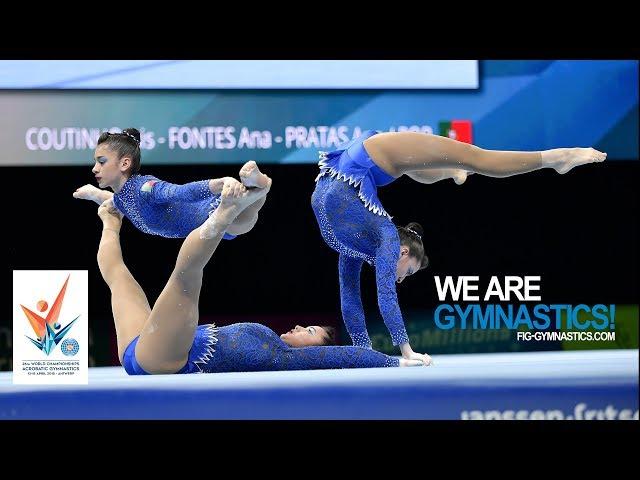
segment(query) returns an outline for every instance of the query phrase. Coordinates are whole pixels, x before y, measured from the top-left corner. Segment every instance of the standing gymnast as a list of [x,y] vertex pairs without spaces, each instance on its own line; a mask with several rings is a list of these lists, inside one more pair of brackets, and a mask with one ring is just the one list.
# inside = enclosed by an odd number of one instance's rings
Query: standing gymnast
[[312,206],[323,237],[327,244],[339,253],[338,263],[342,317],[354,345],[371,348],[360,295],[360,272],[364,261],[375,267],[379,309],[395,345],[400,347],[403,358],[421,360],[427,365],[431,363],[429,355],[416,353],[411,348],[398,303],[395,284],[429,265],[422,241],[423,228],[415,222],[403,227],[395,227],[377,196],[377,187],[387,185],[403,175],[427,184],[450,178],[459,184],[464,183],[469,173],[477,173],[493,177],[506,177],[545,168],[552,168],[562,175],[578,165],[604,161],[607,155],[592,148],[564,148],[534,152],[492,151],[441,136],[411,132],[394,132],[386,133],[370,130],[335,151],[320,154],[320,171],[312,197]]

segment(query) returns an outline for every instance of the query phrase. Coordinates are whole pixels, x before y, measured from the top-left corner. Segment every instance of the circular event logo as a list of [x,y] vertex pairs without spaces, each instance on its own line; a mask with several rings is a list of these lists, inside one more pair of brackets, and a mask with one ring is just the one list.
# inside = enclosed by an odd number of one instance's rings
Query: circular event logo
[[64,355],[69,356],[73,356],[77,354],[79,350],[79,343],[73,338],[68,338],[62,341],[61,350]]

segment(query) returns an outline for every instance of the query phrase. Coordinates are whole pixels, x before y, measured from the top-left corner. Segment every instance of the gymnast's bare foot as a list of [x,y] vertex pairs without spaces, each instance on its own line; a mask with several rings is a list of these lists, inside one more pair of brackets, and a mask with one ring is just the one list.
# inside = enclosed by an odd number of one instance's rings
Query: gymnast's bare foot
[[77,199],[81,199],[90,200],[96,202],[99,206],[105,201],[111,199],[113,195],[112,193],[98,188],[90,184],[87,184],[81,187],[80,187],[73,193],[73,197]]
[[203,224],[200,229],[200,238],[205,239],[211,238],[217,234],[225,231],[238,215],[249,206],[267,194],[267,189],[260,188],[249,190],[241,183],[234,179],[230,178],[225,180],[221,195],[221,200],[220,204]]
[[119,232],[122,224],[122,220],[123,216],[119,211],[114,205],[112,199],[110,199],[103,202],[98,209],[98,215],[103,223],[103,228],[111,229]]
[[469,175],[473,174],[473,172],[471,172],[464,170],[460,169],[456,169],[452,177],[457,185],[462,185],[466,180]]
[[244,164],[240,170],[239,175],[241,182],[247,187],[269,188],[271,184],[270,178],[266,174],[261,173],[255,161],[249,161]]
[[591,163],[603,162],[606,158],[607,154],[592,148],[561,148],[557,149],[541,151],[543,166],[554,168],[558,173],[563,174],[569,171],[573,168],[580,165]]

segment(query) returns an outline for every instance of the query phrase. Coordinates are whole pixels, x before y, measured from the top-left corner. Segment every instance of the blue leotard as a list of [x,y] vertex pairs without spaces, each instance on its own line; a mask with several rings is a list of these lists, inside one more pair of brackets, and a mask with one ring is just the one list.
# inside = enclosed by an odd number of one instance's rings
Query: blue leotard
[[[176,185],[158,179],[150,175],[143,175],[134,174],[127,180],[120,191],[114,194],[113,199],[114,205],[141,231],[149,234],[172,238],[184,238],[192,231],[201,226],[208,217],[219,205],[221,196],[210,191],[209,186],[209,180],[196,181],[182,185]],[[236,236],[225,233],[223,238],[232,239]]]
[[400,250],[400,239],[396,228],[377,196],[377,187],[391,183],[396,179],[374,163],[365,148],[363,141],[380,132],[369,130],[337,150],[327,153],[321,151],[319,164],[320,170],[312,197],[312,206],[323,237],[327,244],[339,253],[339,276],[342,314],[345,325],[354,345],[371,348],[371,341],[367,331],[360,293],[360,273],[364,261],[375,267],[379,309],[395,346],[409,341],[398,302],[396,291],[396,268]]
[[[263,325],[255,323],[240,323],[218,328],[211,324],[198,326],[186,365],[177,374],[197,373],[265,371],[290,370],[323,369],[391,367],[399,367],[399,359],[365,348],[349,346],[320,346],[295,348],[288,345],[272,330]],[[129,375],[141,375],[148,374],[138,363],[135,356],[135,350],[139,337],[136,337],[125,350],[123,366]]]

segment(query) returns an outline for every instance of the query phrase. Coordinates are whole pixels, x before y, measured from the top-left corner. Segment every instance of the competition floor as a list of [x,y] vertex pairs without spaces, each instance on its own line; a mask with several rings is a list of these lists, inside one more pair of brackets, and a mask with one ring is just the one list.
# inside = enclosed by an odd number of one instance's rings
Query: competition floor
[[90,368],[88,385],[48,386],[12,385],[12,372],[0,372],[0,419],[343,419],[638,419],[638,350],[602,350],[596,351],[483,354],[433,356],[435,366],[428,367],[204,374],[143,376],[128,376],[121,367]]

